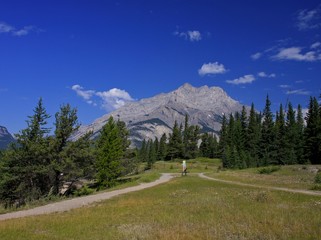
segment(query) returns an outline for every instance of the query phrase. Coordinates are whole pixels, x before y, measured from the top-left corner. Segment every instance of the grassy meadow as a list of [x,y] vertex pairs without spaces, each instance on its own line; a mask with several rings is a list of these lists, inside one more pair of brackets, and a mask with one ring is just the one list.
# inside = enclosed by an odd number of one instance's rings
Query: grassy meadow
[[[124,195],[89,206],[67,212],[4,221],[0,221],[0,239],[130,239],[252,239],[321,239],[321,197],[277,191],[269,191],[258,188],[251,188],[202,179],[196,176],[196,172],[205,172],[216,177],[218,162],[201,159],[194,162],[188,162],[190,174],[182,177],[180,174],[168,183],[144,190]],[[181,168],[180,162],[160,162],[155,165],[155,170],[150,171],[146,178],[142,177],[139,181],[150,181],[157,177],[159,172],[166,172],[179,173]],[[224,170],[224,178],[231,179]]]

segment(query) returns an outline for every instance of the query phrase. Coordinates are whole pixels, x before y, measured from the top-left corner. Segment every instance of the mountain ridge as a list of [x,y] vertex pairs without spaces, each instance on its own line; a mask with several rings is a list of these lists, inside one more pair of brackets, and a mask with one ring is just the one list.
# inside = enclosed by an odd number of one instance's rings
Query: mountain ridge
[[125,122],[130,132],[130,139],[132,142],[132,147],[139,146],[142,139],[153,139],[156,137],[160,138],[163,133],[168,134],[171,132],[174,122],[183,123],[186,115],[188,115],[190,124],[202,126],[202,132],[210,132],[217,135],[221,126],[221,122],[223,114],[229,114],[242,110],[242,105],[238,102],[230,97],[221,87],[213,87],[203,86],[198,88],[193,86],[188,83],[186,83],[179,88],[168,93],[161,93],[149,98],[145,98],[135,102],[130,102],[116,110],[102,116],[87,126],[81,126],[76,134],[71,138],[75,140],[92,130],[94,138],[98,136],[100,130],[107,121],[110,116],[113,116],[115,120],[119,119]]

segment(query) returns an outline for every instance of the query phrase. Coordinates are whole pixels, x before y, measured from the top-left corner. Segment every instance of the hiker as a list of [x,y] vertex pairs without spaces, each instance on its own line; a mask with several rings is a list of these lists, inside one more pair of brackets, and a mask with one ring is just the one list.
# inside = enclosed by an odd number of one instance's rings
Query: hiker
[[183,167],[182,176],[185,175],[187,175],[187,171],[186,160],[183,160],[182,167]]

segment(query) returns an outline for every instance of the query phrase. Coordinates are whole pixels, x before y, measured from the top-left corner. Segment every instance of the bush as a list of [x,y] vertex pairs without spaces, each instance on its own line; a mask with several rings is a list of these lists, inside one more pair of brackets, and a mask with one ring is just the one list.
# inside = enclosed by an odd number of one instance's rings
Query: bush
[[87,186],[85,186],[77,190],[73,193],[73,195],[78,196],[82,196],[92,194],[94,191],[94,189],[91,189]]
[[262,168],[258,170],[259,174],[270,174],[279,170],[280,170],[280,166],[270,166],[272,167],[268,167]]
[[321,173],[319,170],[317,174],[316,174],[314,182],[317,184],[321,184]]

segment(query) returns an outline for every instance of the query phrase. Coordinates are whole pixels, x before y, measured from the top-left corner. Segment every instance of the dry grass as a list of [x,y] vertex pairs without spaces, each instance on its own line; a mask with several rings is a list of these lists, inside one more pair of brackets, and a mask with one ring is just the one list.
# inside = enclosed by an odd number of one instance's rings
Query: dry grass
[[283,187],[297,189],[303,189],[307,190],[311,189],[314,185],[314,179],[317,172],[321,167],[320,165],[312,165],[308,166],[296,165],[292,165],[290,166],[282,166],[279,170],[274,172],[270,174],[260,174],[258,168],[247,169],[241,170],[229,170],[217,172],[217,171],[208,172],[206,175],[208,176],[226,180],[236,181],[239,182],[259,185],[266,186]]
[[91,206],[63,213],[0,222],[0,239],[125,239],[166,239],[170,240],[181,239],[321,239],[321,197],[309,196],[298,194],[263,190],[236,186],[202,179],[192,176],[178,177],[168,183],[149,189],[125,195]]

